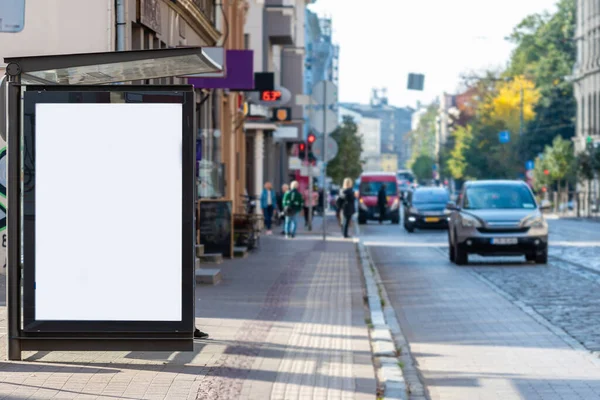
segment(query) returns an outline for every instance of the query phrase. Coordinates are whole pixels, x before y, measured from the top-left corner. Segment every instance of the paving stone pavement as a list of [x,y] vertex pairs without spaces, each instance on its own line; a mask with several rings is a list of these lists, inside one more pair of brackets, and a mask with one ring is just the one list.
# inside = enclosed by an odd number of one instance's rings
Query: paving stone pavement
[[[287,241],[279,236],[263,237],[261,250],[244,259],[230,260],[220,265],[224,279],[218,286],[198,286],[196,290],[196,325],[211,335],[210,339],[196,341],[194,352],[184,353],[132,352],[27,352],[23,362],[0,362],[0,399],[207,399],[366,399],[375,399],[376,385],[365,318],[361,278],[356,260],[354,243],[334,238],[325,244],[307,234]],[[6,328],[4,303],[0,303],[0,336],[5,336]],[[0,359],[6,358],[5,339],[0,346]],[[4,290],[0,283],[0,295],[3,300]]]

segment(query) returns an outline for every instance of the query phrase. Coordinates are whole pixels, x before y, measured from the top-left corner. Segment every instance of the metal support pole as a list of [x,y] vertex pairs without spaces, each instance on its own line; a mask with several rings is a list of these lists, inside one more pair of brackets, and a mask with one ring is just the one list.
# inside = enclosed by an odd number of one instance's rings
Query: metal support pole
[[7,183],[7,293],[6,302],[7,306],[8,338],[8,360],[21,361],[20,325],[21,321],[21,294],[20,241],[21,237],[20,232],[20,147],[19,143],[20,129],[20,76],[8,76],[9,83],[7,89],[8,93],[7,100],[8,131],[7,136],[7,160],[8,164]]
[[327,122],[326,120],[327,116],[327,109],[328,105],[327,96],[326,90],[327,86],[323,84],[323,129],[322,152],[322,177],[323,203],[322,230],[322,235],[324,242],[326,239],[326,226],[325,187],[326,168],[327,162],[327,130],[326,132]]
[[520,124],[519,131],[520,135],[523,135],[524,115],[524,90],[522,86],[521,85],[520,92]]
[[305,160],[307,164],[308,186],[308,215],[307,219],[308,223],[308,230],[312,232],[312,169],[310,164],[309,153],[309,145],[307,140],[305,150]]

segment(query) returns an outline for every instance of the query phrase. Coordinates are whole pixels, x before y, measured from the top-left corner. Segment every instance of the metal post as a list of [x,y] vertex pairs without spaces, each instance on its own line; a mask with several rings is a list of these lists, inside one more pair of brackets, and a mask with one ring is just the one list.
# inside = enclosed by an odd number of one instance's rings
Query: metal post
[[308,186],[308,219],[307,217],[308,225],[308,230],[312,232],[312,171],[310,163],[309,154],[309,146],[308,141],[306,141],[305,154],[305,159],[307,164]]
[[524,90],[521,84],[520,93],[520,125],[519,129],[520,135],[523,135],[524,115]]
[[7,139],[7,160],[8,164],[7,183],[7,295],[8,349],[7,354],[9,360],[21,361],[20,325],[21,321],[21,306],[20,285],[21,281],[20,254],[20,171],[20,149],[19,140],[20,132],[19,128],[20,122],[20,80],[18,76],[8,76],[9,83],[7,89],[8,94],[7,105],[8,126]]
[[327,85],[323,85],[323,129],[322,152],[322,174],[323,205],[322,228],[322,232],[323,240],[326,241],[326,209],[325,205],[326,201],[325,190],[326,170],[327,160],[327,130],[326,132],[327,124],[327,111],[328,104],[327,97]]

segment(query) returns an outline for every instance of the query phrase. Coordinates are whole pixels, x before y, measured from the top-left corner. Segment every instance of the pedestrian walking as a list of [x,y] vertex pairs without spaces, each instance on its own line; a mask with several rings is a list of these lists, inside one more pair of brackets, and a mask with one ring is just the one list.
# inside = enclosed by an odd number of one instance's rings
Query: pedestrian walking
[[277,207],[279,215],[279,221],[284,220],[283,229],[282,227],[281,235],[285,235],[285,216],[283,204],[283,199],[285,195],[289,190],[289,185],[287,184],[283,184],[281,188],[281,192],[278,194],[277,199]]
[[267,236],[272,234],[272,220],[273,214],[275,207],[277,201],[275,192],[272,189],[272,185],[270,182],[266,182],[263,189],[260,200],[264,218]]
[[290,186],[291,190],[286,193],[283,198],[283,204],[285,216],[285,232],[286,238],[294,238],[296,233],[297,223],[297,214],[302,210],[304,203],[303,198],[298,189],[299,184],[297,181],[293,181]]
[[355,198],[353,188],[353,183],[351,178],[345,178],[343,184],[342,192],[340,194],[336,202],[336,205],[339,210],[342,217],[342,233],[344,238],[350,238],[348,232],[351,220],[355,212]]
[[387,205],[388,201],[387,202],[386,185],[382,184],[378,192],[378,196],[377,202],[379,213],[379,223],[382,224],[385,217]]

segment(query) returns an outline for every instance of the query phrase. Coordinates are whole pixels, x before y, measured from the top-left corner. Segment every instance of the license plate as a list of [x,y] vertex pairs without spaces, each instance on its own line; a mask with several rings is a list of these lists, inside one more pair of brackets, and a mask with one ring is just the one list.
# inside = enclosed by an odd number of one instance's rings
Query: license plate
[[439,222],[440,219],[436,217],[428,217],[424,219],[426,220],[424,221],[432,223],[437,222]]
[[495,238],[491,240],[491,244],[496,245],[513,245],[518,244],[518,239],[516,238]]

